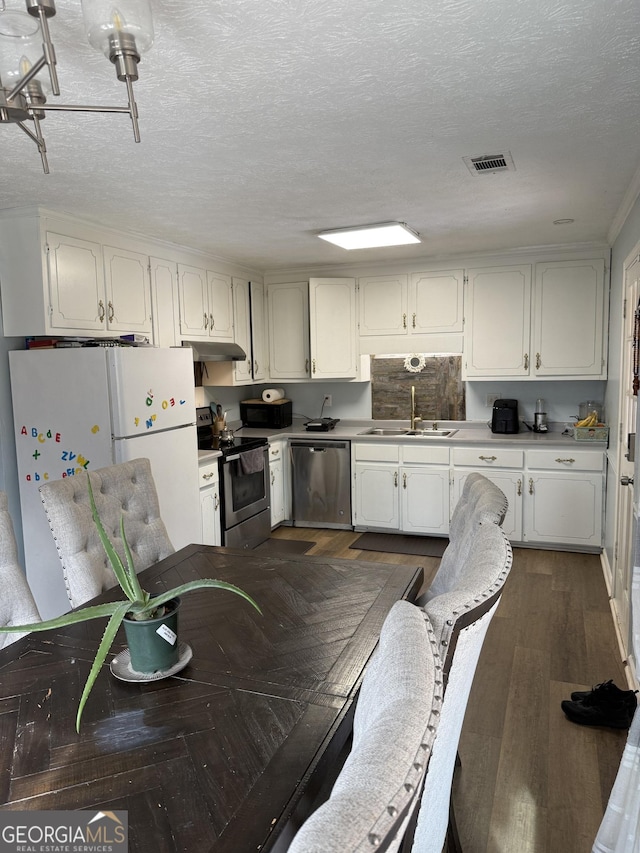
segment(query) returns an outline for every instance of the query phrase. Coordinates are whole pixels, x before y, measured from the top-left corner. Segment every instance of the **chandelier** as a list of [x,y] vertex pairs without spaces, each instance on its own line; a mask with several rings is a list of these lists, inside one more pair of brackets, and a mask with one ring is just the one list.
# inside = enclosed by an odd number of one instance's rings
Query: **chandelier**
[[[0,0],[0,123],[17,124],[38,147],[45,174],[49,173],[46,145],[40,124],[49,110],[115,113],[127,113],[131,118],[135,142],[140,142],[137,107],[133,92],[133,82],[138,79],[137,67],[141,54],[151,47],[154,37],[151,10],[149,0],[81,0],[85,28],[90,44],[105,55],[114,64],[118,79],[126,84],[128,103],[126,107],[109,106],[67,105],[47,102],[45,91],[59,97],[60,91],[56,67],[55,49],[50,36],[48,19],[56,15],[55,0],[26,0],[26,12],[4,10],[4,0]],[[37,78],[46,67],[49,77]]]

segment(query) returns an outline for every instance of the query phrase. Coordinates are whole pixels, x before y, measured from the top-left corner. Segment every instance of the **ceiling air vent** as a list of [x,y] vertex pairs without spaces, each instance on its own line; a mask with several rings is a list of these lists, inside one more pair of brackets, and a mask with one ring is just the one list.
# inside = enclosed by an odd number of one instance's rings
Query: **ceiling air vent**
[[484,155],[476,157],[464,157],[463,160],[470,171],[474,174],[480,174],[510,171],[515,171],[515,166],[510,152],[505,154]]

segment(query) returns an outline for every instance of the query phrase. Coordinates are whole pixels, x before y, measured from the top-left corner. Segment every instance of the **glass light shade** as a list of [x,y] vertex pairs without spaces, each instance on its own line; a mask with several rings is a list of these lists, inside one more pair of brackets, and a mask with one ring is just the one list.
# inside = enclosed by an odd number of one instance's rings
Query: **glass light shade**
[[[12,89],[18,82],[42,56],[42,39],[40,35],[38,20],[25,12],[7,10],[0,12],[0,83],[7,89]],[[45,74],[37,78],[40,82],[46,84],[49,76]]]
[[395,222],[349,228],[337,229],[317,234],[322,239],[349,250],[354,249],[401,245],[421,242],[419,235],[403,223]]
[[82,9],[86,33],[90,44],[110,58],[112,39],[122,33],[133,35],[138,53],[146,52],[153,43],[154,35],[151,6],[148,0],[82,0]]

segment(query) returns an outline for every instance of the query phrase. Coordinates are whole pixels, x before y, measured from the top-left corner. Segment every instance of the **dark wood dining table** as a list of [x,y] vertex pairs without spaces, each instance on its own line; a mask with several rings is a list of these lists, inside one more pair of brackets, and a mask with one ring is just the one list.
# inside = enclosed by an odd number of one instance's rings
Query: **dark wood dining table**
[[[153,682],[133,683],[116,680],[105,663],[84,710],[80,735],[75,732],[76,706],[107,620],[88,622],[55,631],[33,633],[0,651],[0,810],[73,809],[128,810],[130,851],[243,853],[285,850],[297,827],[308,815],[333,762],[349,735],[357,691],[386,615],[397,599],[414,600],[422,582],[422,569],[324,557],[266,555],[192,544],[141,573],[143,587],[154,593],[196,578],[212,577],[238,585],[260,603],[261,616],[243,598],[225,590],[203,590],[183,596],[180,612],[180,639],[192,648],[193,658],[179,674]],[[95,601],[118,599],[120,590],[110,590]],[[124,633],[117,636],[114,653],[125,648]]]

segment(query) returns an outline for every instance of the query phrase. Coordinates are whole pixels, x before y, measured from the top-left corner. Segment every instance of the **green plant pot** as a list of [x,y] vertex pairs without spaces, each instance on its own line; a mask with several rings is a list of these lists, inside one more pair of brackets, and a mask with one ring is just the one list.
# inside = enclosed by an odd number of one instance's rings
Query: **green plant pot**
[[138,621],[125,617],[123,622],[128,645],[131,657],[131,668],[136,672],[148,674],[168,669],[177,663],[179,655],[178,628],[178,612],[180,605],[180,598],[178,597],[166,603],[167,610],[163,615],[153,619]]

